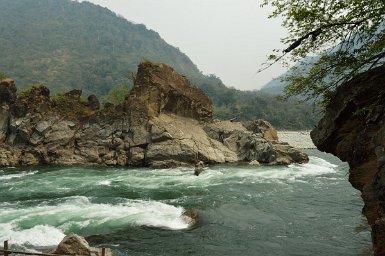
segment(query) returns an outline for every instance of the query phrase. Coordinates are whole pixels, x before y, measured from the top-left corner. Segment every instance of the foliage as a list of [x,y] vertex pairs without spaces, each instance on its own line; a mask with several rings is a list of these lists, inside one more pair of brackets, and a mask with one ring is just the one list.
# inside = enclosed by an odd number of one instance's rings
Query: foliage
[[0,81],[8,77],[7,76],[7,75],[3,72],[0,70]]
[[296,130],[311,129],[318,120],[316,115],[314,113],[312,107],[305,103],[300,103],[294,100],[281,101],[272,95],[267,93],[257,92],[247,92],[247,93],[234,90],[232,99],[230,100],[228,104],[224,104],[215,107],[215,111],[214,114],[216,118],[226,119],[230,119],[234,118],[240,121],[248,120],[261,119],[267,120],[271,123],[278,129],[289,129]]
[[125,97],[129,92],[131,88],[128,88],[128,87],[124,85],[121,85],[117,87],[110,90],[106,96],[107,101],[108,101],[116,105],[124,101]]
[[[291,102],[286,105],[277,103],[273,96],[260,95],[256,92],[242,92],[225,86],[219,78],[214,75],[204,76],[192,61],[178,49],[168,44],[155,32],[140,24],[134,24],[106,9],[88,2],[79,2],[67,0],[0,0],[0,50],[2,57],[0,64],[0,69],[5,71],[15,80],[18,88],[31,84],[41,83],[50,88],[51,93],[64,92],[73,89],[82,89],[83,95],[96,94],[99,98],[116,102],[121,101],[123,96],[133,85],[137,65],[144,60],[161,63],[165,63],[171,66],[178,72],[184,75],[195,85],[203,89],[214,102],[217,117],[227,118],[237,117],[243,120],[247,119],[264,118],[281,128],[291,128],[296,129],[311,128],[314,123],[313,115],[309,118],[301,114],[311,108],[307,105],[295,105]],[[59,97],[53,101],[63,104],[63,100]],[[286,113],[292,112],[293,116]]]
[[[385,63],[385,29],[384,25],[385,11],[385,2],[381,0],[370,0],[366,1],[358,0],[345,1],[341,0],[336,1],[330,0],[264,0],[263,5],[271,5],[276,9],[269,17],[283,16],[283,24],[288,30],[288,36],[282,39],[283,43],[290,45],[284,50],[282,55],[276,50],[269,58],[270,64],[283,60],[286,64],[289,60],[301,63],[292,68],[292,72],[283,79],[290,84],[284,90],[286,98],[295,95],[303,95],[308,99],[314,98],[319,99],[326,105],[338,86],[347,81],[359,73]],[[310,67],[308,62],[301,62],[302,58],[315,56]],[[286,53],[290,53],[290,59],[286,58]]]
[[24,88],[19,91],[19,96],[24,98],[30,96],[32,92],[33,93],[40,85],[41,84],[35,84]]
[[147,29],[144,25],[131,23],[105,8],[100,7],[88,2],[78,2],[67,0],[0,0],[0,51],[2,55],[0,69],[6,71],[15,81],[18,86],[41,83],[50,88],[52,92],[65,91],[75,88],[82,89],[84,94],[94,93],[100,96],[106,95],[111,89],[123,84],[132,85],[131,73],[136,71],[137,65],[144,59],[150,59],[155,62],[162,62],[173,66],[176,70],[185,74],[191,74],[198,75],[200,72],[188,57],[177,49],[169,45],[155,32]]

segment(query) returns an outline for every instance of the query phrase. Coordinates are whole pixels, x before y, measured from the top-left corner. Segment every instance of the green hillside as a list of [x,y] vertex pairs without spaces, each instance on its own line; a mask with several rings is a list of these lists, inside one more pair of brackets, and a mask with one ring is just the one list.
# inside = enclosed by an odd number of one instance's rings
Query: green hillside
[[[214,76],[204,76],[192,61],[178,49],[166,43],[156,32],[147,29],[144,25],[132,23],[105,8],[86,2],[79,2],[67,0],[0,0],[0,71],[15,79],[17,86],[25,88],[37,83],[42,83],[51,89],[54,93],[66,91],[75,88],[81,88],[85,95],[93,93],[103,98],[113,89],[132,86],[132,74],[136,72],[137,65],[144,60],[166,63],[185,75],[196,85],[202,88],[214,101],[217,117],[236,117],[241,120],[261,118],[265,118],[278,127],[290,129],[309,128],[316,122],[312,114],[306,118],[305,113],[309,110],[309,106],[297,105],[293,102],[277,103],[273,96],[251,92],[243,92],[224,86],[220,79]],[[285,121],[290,116],[296,117]],[[287,112],[293,113],[288,116]]]

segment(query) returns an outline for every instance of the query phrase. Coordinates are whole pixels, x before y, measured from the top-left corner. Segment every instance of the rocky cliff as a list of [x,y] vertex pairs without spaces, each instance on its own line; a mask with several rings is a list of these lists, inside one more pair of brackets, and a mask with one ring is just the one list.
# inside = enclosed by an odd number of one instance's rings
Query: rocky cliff
[[164,64],[155,64],[146,62],[139,65],[134,88],[125,98],[124,102],[116,106],[107,103],[102,110],[98,100],[93,94],[86,99],[81,98],[81,90],[73,90],[67,93],[51,97],[48,89],[43,86],[37,86],[18,94],[13,80],[3,80],[0,85],[0,166],[16,166],[45,164],[78,165],[108,165],[165,167],[191,165],[199,161],[211,164],[241,161],[256,161],[273,164],[289,164],[295,162],[305,162],[309,159],[303,152],[277,140],[276,132],[270,124],[261,120],[242,124],[242,123],[212,120],[212,102],[201,90],[191,85],[186,78],[178,74],[170,67]]
[[325,115],[321,120],[316,128],[311,132],[311,136],[315,144],[320,150],[334,154],[342,160],[348,162],[350,167],[349,176],[349,180],[353,186],[361,191],[365,205],[363,209],[363,213],[366,217],[372,229],[372,238],[374,247],[375,255],[385,255],[385,122],[385,113],[384,109],[385,99],[385,67],[383,66],[359,75],[350,81],[339,87],[329,106],[326,111]]

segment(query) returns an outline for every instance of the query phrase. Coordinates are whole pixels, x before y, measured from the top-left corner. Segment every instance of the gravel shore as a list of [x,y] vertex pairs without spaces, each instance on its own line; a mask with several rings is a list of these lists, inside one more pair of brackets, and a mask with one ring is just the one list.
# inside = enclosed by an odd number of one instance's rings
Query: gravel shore
[[287,142],[288,143],[292,146],[298,148],[307,149],[311,149],[316,148],[311,139],[310,135],[310,131],[278,131],[278,137],[279,141]]

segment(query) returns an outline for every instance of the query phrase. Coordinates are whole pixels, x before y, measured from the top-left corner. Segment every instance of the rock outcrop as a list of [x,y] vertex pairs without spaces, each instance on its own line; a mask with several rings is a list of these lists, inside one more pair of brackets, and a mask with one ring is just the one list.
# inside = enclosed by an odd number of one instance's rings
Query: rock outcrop
[[302,151],[292,148],[287,144],[278,142],[275,129],[267,122],[260,120],[244,123],[212,120],[212,102],[201,90],[190,85],[186,78],[178,74],[171,68],[164,64],[154,64],[146,62],[139,65],[138,72],[133,90],[126,96],[124,102],[116,106],[110,105],[101,110],[99,100],[93,94],[86,100],[81,99],[82,90],[73,90],[64,94],[51,97],[48,88],[40,85],[18,95],[12,80],[4,80],[0,85],[0,166],[16,166],[46,164],[75,165],[104,165],[165,167],[182,166],[192,166],[201,161],[208,164],[256,160],[261,163],[278,164],[289,164],[295,162],[305,162],[309,159]]
[[145,62],[141,64],[140,63],[135,81],[135,85],[130,94],[130,98],[135,101],[139,101],[146,105],[149,116],[153,117],[158,116],[162,113],[172,113],[176,115],[204,121],[210,121],[212,118],[212,103],[208,96],[201,90],[191,85],[187,78],[178,74],[174,69],[164,64],[155,65],[149,62]]
[[311,132],[311,136],[316,146],[321,150],[335,155],[344,161],[348,162],[350,167],[349,176],[349,180],[353,186],[361,191],[365,205],[363,209],[363,213],[366,217],[372,229],[372,238],[374,247],[375,255],[385,255],[385,112],[384,108],[385,98],[385,67],[381,66],[370,71],[359,75],[338,88],[327,109],[325,115],[320,121],[317,127]]
[[269,123],[263,120],[259,120],[244,123],[227,121],[216,121],[206,123],[203,128],[210,138],[220,142],[237,155],[238,161],[248,161],[246,162],[256,161],[260,163],[279,164],[286,165],[295,162],[300,163],[304,163],[308,161],[308,156],[301,151],[292,147],[286,143],[280,142],[277,139],[277,132]]

